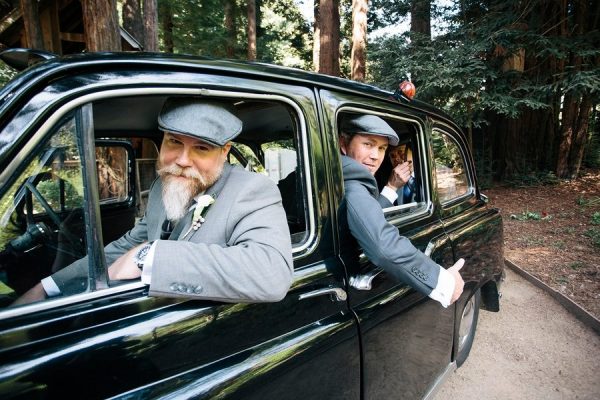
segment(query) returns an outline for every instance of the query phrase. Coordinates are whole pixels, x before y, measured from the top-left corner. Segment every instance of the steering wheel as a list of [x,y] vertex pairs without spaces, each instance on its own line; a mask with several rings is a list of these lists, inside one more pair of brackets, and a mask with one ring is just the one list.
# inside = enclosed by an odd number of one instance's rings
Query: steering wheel
[[82,245],[80,239],[72,233],[70,231],[50,205],[33,184],[34,183],[27,181],[24,186],[30,194],[26,196],[27,218],[27,225],[29,226],[36,223],[33,220],[33,207],[31,195],[33,194],[48,216],[56,226],[60,233],[62,235],[66,238],[72,249],[79,253],[83,253],[81,250]]

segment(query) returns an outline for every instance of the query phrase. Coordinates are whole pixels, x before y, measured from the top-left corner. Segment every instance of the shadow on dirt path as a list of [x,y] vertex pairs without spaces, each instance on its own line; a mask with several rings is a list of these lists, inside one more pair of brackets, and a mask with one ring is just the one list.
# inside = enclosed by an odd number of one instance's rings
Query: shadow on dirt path
[[506,279],[502,287],[501,311],[497,314],[481,310],[474,344],[469,357],[465,364],[454,373],[442,387],[434,400],[453,399],[473,400],[536,399],[600,399],[600,336],[579,321],[546,293],[531,284],[507,268]]

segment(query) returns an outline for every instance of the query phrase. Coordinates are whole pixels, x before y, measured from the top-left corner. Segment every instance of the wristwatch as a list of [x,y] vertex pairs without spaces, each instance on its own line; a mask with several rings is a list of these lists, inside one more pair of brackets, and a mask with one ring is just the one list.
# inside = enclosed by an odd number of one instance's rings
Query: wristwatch
[[150,243],[147,243],[143,246],[135,253],[133,257],[133,261],[137,266],[140,270],[142,270],[144,266],[145,260],[149,252],[152,245],[152,242],[148,242]]

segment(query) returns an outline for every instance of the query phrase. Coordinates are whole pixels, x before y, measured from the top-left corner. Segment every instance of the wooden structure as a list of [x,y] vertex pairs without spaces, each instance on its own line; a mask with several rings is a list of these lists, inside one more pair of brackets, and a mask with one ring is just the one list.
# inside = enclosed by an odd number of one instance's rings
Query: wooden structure
[[[86,36],[85,36],[81,3],[77,0],[41,0],[38,4],[39,16],[43,40],[43,49],[57,54],[67,54],[78,53],[86,50]],[[19,0],[0,1],[0,50],[4,48],[28,47],[22,13]],[[143,51],[141,44],[127,31],[120,27],[121,44],[123,51]]]

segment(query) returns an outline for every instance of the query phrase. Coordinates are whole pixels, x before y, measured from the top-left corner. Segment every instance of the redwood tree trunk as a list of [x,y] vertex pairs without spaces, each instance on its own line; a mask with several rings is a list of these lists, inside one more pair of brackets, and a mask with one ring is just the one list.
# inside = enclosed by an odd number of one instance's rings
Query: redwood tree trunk
[[172,11],[169,3],[164,0],[161,4],[162,26],[163,39],[164,51],[170,53],[174,53],[173,28],[174,26],[172,16]]
[[314,0],[314,14],[313,37],[313,70],[318,73],[319,70],[320,46],[320,9],[319,0]]
[[339,4],[338,0],[321,0],[320,5],[320,40],[319,63],[319,72],[325,74],[336,76],[340,76],[339,57],[339,50],[340,36],[339,29],[340,23],[339,8]]
[[413,0],[411,4],[411,25],[410,29],[411,33],[417,33],[425,36],[431,40],[431,0]]
[[252,61],[256,60],[257,56],[256,31],[256,0],[247,0],[247,12],[248,26],[247,30],[248,42],[248,52],[247,54],[248,60]]
[[116,0],[82,0],[82,4],[84,31],[86,39],[86,49],[91,52],[102,51],[120,51],[121,49],[116,3]]
[[143,0],[144,29],[144,36],[145,50],[151,52],[156,52],[159,50],[158,43],[158,23],[157,0]]
[[144,46],[144,27],[142,19],[142,14],[140,4],[140,0],[125,0],[123,4],[122,14],[123,24],[123,28],[129,32],[138,42]]
[[235,2],[234,0],[225,0],[224,8],[225,18],[225,24],[227,35],[226,56],[229,58],[234,58],[235,52],[235,18],[234,14]]
[[[411,5],[411,24],[410,28],[411,46],[418,49],[423,41],[431,41],[431,20],[430,22],[431,14],[431,0],[412,0]],[[411,79],[415,84],[417,88],[421,86],[420,77],[413,72],[411,75]]]
[[353,23],[352,36],[351,67],[351,79],[362,82],[365,82],[366,68],[366,55],[367,33],[367,22],[368,0],[353,0],[352,9],[352,19]]
[[22,11],[27,43],[27,47],[33,49],[44,49],[43,39],[42,34],[38,9],[38,2],[35,0],[20,0],[21,11]]

